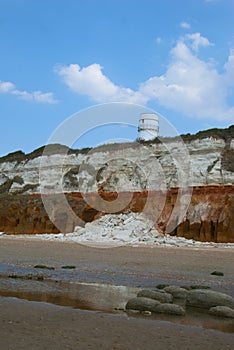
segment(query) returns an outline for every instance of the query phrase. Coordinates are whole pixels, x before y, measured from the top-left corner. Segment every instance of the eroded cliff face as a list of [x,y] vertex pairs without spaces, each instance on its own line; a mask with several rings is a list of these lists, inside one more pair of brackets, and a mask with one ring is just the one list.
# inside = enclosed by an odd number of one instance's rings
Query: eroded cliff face
[[[157,217],[155,221],[157,228],[170,234],[203,241],[228,242],[234,242],[234,137],[225,138],[215,137],[210,137],[196,138],[182,143],[177,140],[144,144],[134,143],[118,145],[108,145],[91,150],[70,152],[64,157],[64,152],[54,152],[48,155],[28,157],[22,155],[0,160],[0,231],[11,233],[57,233],[58,229],[51,221],[43,205],[40,193],[53,197],[53,216],[59,218],[61,224],[59,229],[65,232],[72,232],[75,226],[91,221],[104,213],[98,204],[100,200],[99,194],[107,201],[113,200],[121,192],[128,197],[129,193],[134,197],[122,210],[142,211],[148,199],[152,200],[150,214]],[[191,190],[192,196],[189,200],[189,206],[181,219],[179,211],[180,206],[174,211],[178,198],[178,190],[186,188]],[[70,220],[56,196],[59,192],[64,192],[71,207],[77,216],[77,222]],[[165,203],[159,204],[161,191],[166,193]],[[90,195],[89,203],[82,197],[82,192]]]
[[101,148],[93,149],[86,153],[68,154],[65,158],[62,154],[57,154],[29,159],[0,162],[0,193],[24,194],[41,193],[71,192],[94,192],[99,190],[110,191],[135,191],[167,189],[188,186],[230,185],[234,185],[234,157],[233,140],[228,141],[210,137],[203,139],[197,139],[182,145],[177,140],[166,143],[146,144],[131,143],[122,145],[107,145]]
[[[203,241],[209,241],[226,243],[227,242],[234,243],[234,186],[213,186],[205,187],[194,187],[190,203],[187,211],[181,223],[170,230],[167,224],[171,220],[173,211],[178,195],[178,189],[172,189],[167,192],[165,204],[160,209],[160,214],[157,220],[155,220],[155,227],[162,232],[166,232],[172,235]],[[51,221],[44,208],[40,195],[2,195],[0,203],[0,231],[14,234],[23,233],[58,233],[59,231]],[[51,199],[54,204],[54,217],[58,217],[63,228],[62,232],[73,232],[75,226],[82,225],[87,222],[90,222],[104,214],[102,212],[92,208],[82,197],[81,193],[68,193],[66,198],[77,217],[76,221],[69,220],[63,207],[56,195],[51,195]],[[162,194],[158,191],[146,192],[148,191],[131,193],[132,198],[123,211],[130,210],[134,212],[141,213],[144,209],[146,202],[150,200],[151,210],[146,213],[151,220],[158,214],[156,204]],[[116,198],[117,193],[104,192],[99,194],[95,193],[89,193],[89,203],[93,203],[94,208],[102,196],[107,201],[111,201]],[[173,220],[176,222],[178,218],[177,214],[173,214]],[[124,191],[122,199],[124,203],[124,197],[130,194]]]
[[[170,234],[178,236],[201,241],[226,242],[234,243],[234,186],[200,186],[194,188],[192,198],[186,214],[181,222]],[[173,204],[173,199],[171,199],[169,206]]]

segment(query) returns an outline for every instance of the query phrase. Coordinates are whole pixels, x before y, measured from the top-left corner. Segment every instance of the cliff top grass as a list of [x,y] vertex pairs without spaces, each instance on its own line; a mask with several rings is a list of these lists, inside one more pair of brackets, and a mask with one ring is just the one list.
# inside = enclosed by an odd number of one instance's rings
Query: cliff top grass
[[191,141],[197,139],[202,139],[206,138],[211,137],[219,139],[224,139],[222,140],[228,141],[234,138],[234,125],[232,125],[228,128],[222,129],[216,128],[200,131],[197,133],[192,135],[188,133],[189,134],[182,134],[181,137],[184,141]]
[[232,125],[228,128],[222,129],[218,128],[214,128],[202,131],[200,131],[195,134],[189,134],[191,133],[183,134],[179,135],[181,136],[169,137],[164,137],[156,138],[155,140],[147,141],[140,141],[141,143],[146,144],[150,144],[159,143],[163,141],[167,142],[174,141],[181,139],[185,142],[190,142],[198,139],[201,140],[207,138],[223,139],[223,140],[227,142],[232,139],[234,139],[234,125]]
[[58,144],[52,144],[45,146],[40,147],[30,153],[26,154],[20,150],[10,153],[6,156],[0,157],[0,163],[7,162],[18,162],[31,160],[38,157],[42,156],[46,146],[46,155],[63,154],[86,154],[90,151],[95,150],[95,152],[118,150],[129,148],[133,148],[138,147],[138,142],[142,144],[154,144],[163,142],[169,142],[178,140],[182,139],[186,143],[199,139],[209,138],[222,139],[227,142],[234,138],[234,125],[232,125],[228,128],[222,129],[216,128],[200,131],[195,134],[183,134],[179,136],[171,137],[161,137],[154,140],[148,141],[142,141],[134,142],[122,143],[104,144],[100,146],[94,148],[72,149],[64,145]]
[[46,146],[46,153],[47,155],[60,154],[65,154],[63,153],[72,154],[77,154],[81,153],[84,154],[88,152],[91,148],[85,148],[77,150],[71,149],[68,147],[64,145],[58,144],[49,144],[51,145],[43,146],[35,150],[30,153],[26,154],[24,152],[20,151],[13,152],[8,154],[8,155],[1,157],[0,158],[0,163],[7,162],[14,162],[14,161],[18,162],[31,160],[38,157],[42,156]]

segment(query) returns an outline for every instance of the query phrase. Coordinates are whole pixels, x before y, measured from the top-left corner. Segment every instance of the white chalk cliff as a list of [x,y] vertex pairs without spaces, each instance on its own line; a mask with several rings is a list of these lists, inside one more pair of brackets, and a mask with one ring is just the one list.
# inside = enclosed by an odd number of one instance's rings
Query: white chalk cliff
[[16,193],[49,193],[58,192],[62,189],[66,192],[94,192],[100,189],[107,191],[137,191],[190,186],[233,185],[234,181],[233,159],[234,155],[234,138],[227,141],[221,138],[207,137],[201,139],[197,138],[188,142],[173,140],[162,143],[149,143],[145,144],[131,143],[122,145],[108,145],[92,149],[87,152],[77,152],[66,155],[54,154],[16,160],[1,160],[0,165],[0,186],[1,192]]

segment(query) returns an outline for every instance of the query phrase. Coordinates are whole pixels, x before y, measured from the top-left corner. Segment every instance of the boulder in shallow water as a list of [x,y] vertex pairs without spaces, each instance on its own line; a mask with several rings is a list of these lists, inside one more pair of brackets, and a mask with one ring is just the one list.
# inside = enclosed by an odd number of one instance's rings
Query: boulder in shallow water
[[186,299],[188,292],[187,290],[178,286],[172,286],[174,285],[166,287],[163,289],[168,293],[172,294],[173,298],[178,299]]
[[231,308],[226,306],[218,306],[210,308],[209,313],[211,315],[221,317],[230,318],[234,318],[234,309]]
[[131,299],[127,302],[127,303],[125,308],[127,309],[143,311],[149,311],[154,312],[155,308],[161,303],[159,301],[148,298],[142,297],[136,297]]
[[230,296],[226,294],[214,291],[197,289],[198,290],[194,290],[188,291],[187,298],[187,305],[190,306],[209,309],[212,307],[219,306],[226,306],[232,308],[234,308],[234,299]]
[[171,294],[164,292],[166,291],[161,291],[146,289],[142,290],[136,295],[139,297],[144,297],[153,299],[158,301],[162,303],[171,303],[173,300],[173,298]]
[[156,307],[154,312],[159,313],[175,315],[181,316],[185,315],[185,309],[181,306],[180,305],[164,303],[165,304],[161,304]]

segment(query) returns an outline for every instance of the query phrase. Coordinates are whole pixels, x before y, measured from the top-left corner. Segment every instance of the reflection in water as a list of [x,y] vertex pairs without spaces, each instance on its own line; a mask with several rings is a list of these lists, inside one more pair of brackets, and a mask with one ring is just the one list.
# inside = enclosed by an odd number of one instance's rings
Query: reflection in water
[[[23,280],[15,280],[0,278],[0,296],[9,297],[15,297],[32,301],[46,302],[62,306],[67,306],[79,309],[101,311],[111,313],[123,312],[126,302],[131,298],[136,296],[138,289],[130,287],[90,283],[83,283],[46,281],[42,282]],[[186,308],[186,316],[179,316],[156,314],[149,316],[138,313],[129,311],[125,314],[132,317],[144,317],[153,320],[163,320],[186,325],[196,325],[204,328],[213,329],[225,332],[234,333],[234,321],[230,319],[216,318],[208,315],[206,311],[193,308]]]
[[[203,328],[216,330],[228,333],[234,333],[234,323],[233,319],[214,317],[210,316],[206,311],[194,308],[186,308],[186,315],[181,317],[181,316],[166,315],[160,314],[151,314],[150,319],[160,320],[164,321],[168,321],[179,324],[184,325],[188,325],[199,326]],[[143,314],[127,311],[127,315],[139,318],[140,317],[148,318],[150,317]]]
[[11,297],[15,297],[28,300],[44,302],[56,304],[62,306],[68,306],[81,309],[102,311],[109,312],[115,312],[119,309],[124,309],[127,300],[135,296],[138,290],[137,288],[122,286],[109,285],[90,283],[76,283],[47,281],[42,283],[42,282],[23,280],[19,280],[1,279],[0,290],[0,296]]

